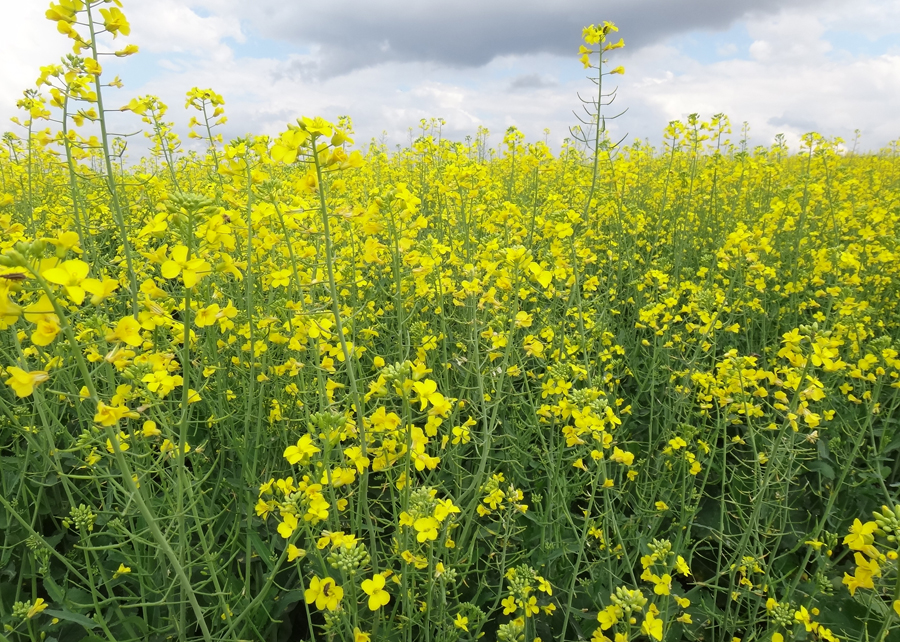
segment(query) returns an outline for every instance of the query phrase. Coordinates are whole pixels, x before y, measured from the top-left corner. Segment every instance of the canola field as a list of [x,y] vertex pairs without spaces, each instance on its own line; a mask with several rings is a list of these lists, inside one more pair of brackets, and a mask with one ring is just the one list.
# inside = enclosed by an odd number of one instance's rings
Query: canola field
[[[226,100],[210,88],[187,92],[192,141],[181,143],[165,104],[150,95],[121,99],[120,80],[106,77],[97,35],[129,36],[130,27],[117,2],[62,0],[46,13],[74,46],[74,55],[42,68],[0,153],[0,640],[62,642],[198,640],[418,641],[879,641],[900,639],[900,412],[900,143],[875,154],[850,155],[839,141],[810,132],[794,150],[782,139],[755,149],[733,137],[726,116],[670,123],[662,148],[609,141],[598,113],[615,73],[613,24],[587,26],[580,55],[597,92],[587,120],[557,152],[511,128],[501,138],[482,129],[463,143],[441,138],[441,120],[423,121],[415,142],[397,151],[353,140],[352,120],[301,117],[277,137],[222,138]],[[107,132],[107,110],[120,108],[143,125],[151,151],[142,159],[122,157],[123,142]]]

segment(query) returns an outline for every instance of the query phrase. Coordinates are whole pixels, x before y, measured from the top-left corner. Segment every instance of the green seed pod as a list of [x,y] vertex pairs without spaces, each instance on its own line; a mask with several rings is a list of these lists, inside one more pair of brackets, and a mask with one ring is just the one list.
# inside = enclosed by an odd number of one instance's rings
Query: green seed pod
[[5,265],[8,267],[24,267],[29,264],[22,253],[16,249],[8,250],[5,256],[9,260]]
[[31,245],[30,254],[36,258],[39,258],[43,255],[47,245],[47,242],[43,240],[35,240]]

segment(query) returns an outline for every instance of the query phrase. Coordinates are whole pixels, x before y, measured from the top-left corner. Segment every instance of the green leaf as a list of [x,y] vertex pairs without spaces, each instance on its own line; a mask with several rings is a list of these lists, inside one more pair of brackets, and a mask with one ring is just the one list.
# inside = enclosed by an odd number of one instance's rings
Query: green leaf
[[118,623],[124,626],[131,625],[145,636],[148,634],[149,629],[147,623],[143,618],[136,616],[130,616],[118,621]]
[[295,591],[291,591],[279,597],[271,617],[278,618],[288,607],[304,598],[304,594],[303,591],[297,590]]
[[99,624],[87,616],[66,611],[46,609],[43,613],[52,617],[62,620],[76,623],[88,629],[98,628]]
[[47,591],[53,602],[62,603],[65,599],[65,594],[63,590],[51,576],[48,575],[43,578],[43,585],[46,591]]
[[256,531],[250,530],[248,534],[253,548],[256,552],[259,558],[271,572],[274,564],[272,560],[273,553],[270,548],[265,544]]
[[827,479],[831,480],[835,479],[835,471],[831,465],[824,461],[819,460],[817,461],[813,461],[808,464],[808,469],[814,472],[818,472]]

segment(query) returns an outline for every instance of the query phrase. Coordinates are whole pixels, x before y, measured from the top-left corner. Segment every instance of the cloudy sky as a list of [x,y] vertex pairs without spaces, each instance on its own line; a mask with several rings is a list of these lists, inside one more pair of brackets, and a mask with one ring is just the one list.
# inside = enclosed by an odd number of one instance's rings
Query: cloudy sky
[[[531,139],[544,138],[547,128],[551,144],[560,142],[574,123],[579,93],[593,90],[577,58],[581,26],[606,19],[617,24],[627,47],[611,54],[609,62],[626,68],[615,107],[629,110],[611,126],[616,134],[658,143],[666,123],[697,111],[704,119],[722,111],[731,117],[736,141],[743,121],[750,123],[750,145],[770,144],[778,132],[794,143],[808,130],[845,138],[851,146],[855,130],[860,129],[859,150],[877,150],[900,137],[900,3],[896,0],[609,0],[603,3],[576,0],[456,0],[452,2],[383,0],[334,0],[319,3],[276,0],[124,0],[124,10],[132,25],[132,36],[115,41],[139,44],[140,54],[104,64],[104,76],[121,75],[126,88],[110,90],[108,104],[123,105],[136,95],[155,94],[170,106],[169,118],[185,133],[184,93],[193,86],[211,87],[224,96],[230,121],[224,132],[226,138],[250,132],[276,134],[298,116],[353,117],[359,144],[376,137],[391,146],[405,143],[422,118],[441,117],[446,121],[444,135],[461,140],[483,124],[497,144],[506,128],[515,124]],[[32,86],[40,65],[52,63],[69,50],[69,43],[43,16],[47,4],[41,0],[22,0],[3,8],[10,25],[0,42],[0,132],[12,128],[8,120],[23,89]],[[117,117],[121,131],[138,129],[142,124],[132,115]]]

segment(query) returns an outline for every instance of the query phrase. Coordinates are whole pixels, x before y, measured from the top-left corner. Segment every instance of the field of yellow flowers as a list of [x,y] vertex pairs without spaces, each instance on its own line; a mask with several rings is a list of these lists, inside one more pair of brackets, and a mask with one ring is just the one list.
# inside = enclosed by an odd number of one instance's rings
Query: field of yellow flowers
[[[211,89],[191,89],[186,104],[200,153],[184,150],[162,102],[149,95],[115,103],[119,80],[104,75],[97,35],[128,36],[130,25],[115,0],[59,0],[46,14],[74,44],[74,54],[42,71],[0,153],[0,641],[301,640],[372,642],[703,640],[707,641],[900,640],[900,461],[900,145],[869,155],[846,155],[838,140],[808,133],[796,154],[780,139],[768,148],[731,142],[727,117],[671,123],[661,151],[642,143],[620,148],[606,137],[601,115],[615,42],[611,23],[586,27],[580,56],[597,87],[587,121],[556,154],[511,128],[494,148],[483,130],[463,144],[440,138],[440,120],[423,121],[419,138],[395,154],[374,143],[354,152],[350,119],[300,118],[279,136],[221,140],[226,101]],[[122,142],[106,132],[106,111],[120,108],[143,120],[152,151],[138,163],[124,163]]]

